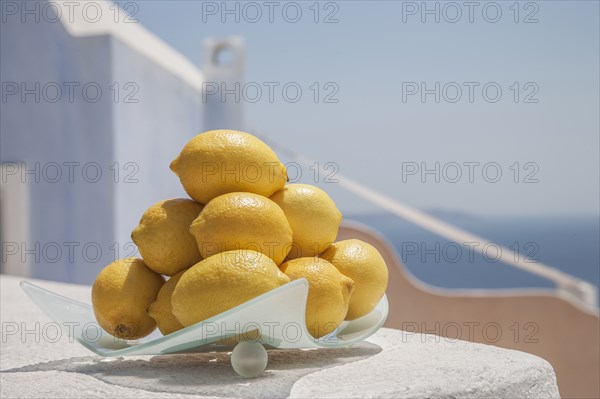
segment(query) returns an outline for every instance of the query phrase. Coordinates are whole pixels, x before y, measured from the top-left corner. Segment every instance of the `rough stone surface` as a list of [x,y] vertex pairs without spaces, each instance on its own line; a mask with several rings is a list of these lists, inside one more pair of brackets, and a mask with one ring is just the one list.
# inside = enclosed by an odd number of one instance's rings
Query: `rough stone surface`
[[[414,398],[420,397],[519,398],[547,398],[559,396],[554,373],[549,363],[533,355],[486,345],[441,339],[433,335],[413,334],[391,329],[382,329],[366,342],[345,349],[298,351],[269,351],[270,362],[266,372],[258,378],[244,379],[234,373],[229,363],[229,355],[225,353],[136,357],[102,359],[64,336],[57,341],[56,329],[48,324],[48,320],[25,295],[18,286],[19,279],[2,275],[0,279],[2,335],[0,362],[0,397],[73,397],[136,397],[159,398],[217,397],[282,398],[330,397],[341,398],[359,397]],[[42,281],[37,281],[39,285],[81,301],[89,301],[89,287]]]

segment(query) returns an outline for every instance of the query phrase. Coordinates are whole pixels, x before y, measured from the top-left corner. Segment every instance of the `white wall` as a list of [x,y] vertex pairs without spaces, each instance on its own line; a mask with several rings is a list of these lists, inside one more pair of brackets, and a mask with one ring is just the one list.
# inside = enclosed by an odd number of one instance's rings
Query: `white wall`
[[179,180],[169,167],[170,163],[179,153],[188,140],[202,131],[202,111],[201,92],[197,89],[150,60],[119,40],[113,40],[112,45],[113,62],[112,67],[113,80],[117,82],[133,82],[139,89],[136,103],[117,103],[113,109],[115,145],[114,150],[114,160],[120,164],[123,175],[136,171],[134,178],[137,182],[123,182],[125,175],[115,187],[115,236],[122,247],[130,240],[130,233],[137,224],[144,210],[154,203],[166,198],[187,196],[181,187]]
[[[30,17],[25,24],[17,17],[2,22],[0,40],[2,55],[0,63],[4,97],[0,114],[0,162],[5,163],[24,163],[29,170],[38,167],[38,177],[29,174],[18,177],[26,184],[30,200],[28,225],[29,236],[24,248],[34,251],[25,256],[23,270],[30,270],[32,277],[90,284],[100,269],[115,258],[131,254],[129,235],[145,208],[160,199],[184,195],[177,178],[169,169],[169,164],[188,139],[202,130],[201,73],[157,39],[137,25],[133,30],[136,40],[130,40],[114,30],[87,34],[80,24],[76,27],[42,21],[36,23]],[[54,94],[36,100],[34,96],[6,95],[6,82],[24,83],[31,88],[38,82],[42,86],[55,83],[66,90],[57,102],[48,101]],[[96,103],[83,98],[80,87],[88,83],[98,84],[104,92]],[[93,166],[83,177],[82,167],[93,162],[100,167],[103,176],[96,182],[88,182],[95,177]],[[78,82],[73,102],[69,100],[65,82]],[[73,179],[68,179],[69,168],[64,163],[75,162]],[[136,86],[139,90],[130,99],[138,103],[125,102],[126,95],[132,93]],[[59,165],[62,176],[55,182],[54,165]],[[4,230],[11,231],[21,222],[13,220]],[[17,253],[12,260],[22,260],[24,253]],[[138,183],[126,183],[127,174],[132,180]],[[115,98],[116,84],[120,89]],[[58,246],[63,253],[55,253]]]
[[[114,136],[112,130],[112,109],[108,96],[103,96],[95,103],[82,100],[81,91],[75,90],[74,101],[70,102],[66,93],[55,103],[46,100],[55,94],[41,95],[39,101],[31,94],[22,99],[19,94],[3,98],[0,116],[1,145],[0,158],[4,162],[23,162],[29,170],[38,168],[38,174],[20,175],[21,180],[27,184],[30,196],[29,212],[30,216],[29,226],[30,236],[25,248],[34,252],[25,256],[33,277],[79,282],[88,282],[109,258],[107,249],[97,262],[86,262],[80,249],[87,243],[96,243],[101,248],[106,248],[113,239],[114,224],[113,195],[114,188],[109,179],[102,179],[96,183],[89,183],[82,178],[82,166],[88,162],[97,162],[104,170],[111,162]],[[69,36],[60,23],[23,23],[17,19],[10,18],[1,24],[1,80],[6,89],[7,82],[14,82],[18,85],[24,84],[30,88],[55,83],[63,87],[64,82],[75,82],[81,85],[92,82],[106,88],[110,79],[110,37],[73,38]],[[75,169],[71,183],[64,162],[79,162],[81,166]],[[52,164],[60,165],[61,178],[55,181],[55,175],[49,169]],[[63,249],[62,254],[47,253],[43,250],[57,245]],[[64,243],[78,243],[79,250],[75,249],[73,256],[69,256],[68,245]],[[88,259],[95,259],[96,255],[90,252]]]

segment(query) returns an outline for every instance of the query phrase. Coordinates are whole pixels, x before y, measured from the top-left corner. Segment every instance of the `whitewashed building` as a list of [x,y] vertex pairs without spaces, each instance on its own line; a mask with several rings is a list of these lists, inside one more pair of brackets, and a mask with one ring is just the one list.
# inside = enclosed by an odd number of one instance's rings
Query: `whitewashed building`
[[[145,209],[156,201],[170,197],[185,196],[178,179],[169,169],[170,163],[189,139],[203,130],[220,127],[243,128],[241,104],[223,105],[218,98],[202,98],[202,88],[207,76],[214,81],[243,78],[243,44],[238,40],[210,40],[205,43],[206,75],[184,57],[134,21],[127,21],[127,14],[110,2],[96,1],[98,8],[83,10],[64,3],[43,1],[30,2],[2,2],[1,45],[1,65],[2,98],[0,118],[2,175],[0,197],[2,255],[2,271],[13,274],[80,283],[91,283],[100,269],[114,259],[136,253],[129,234]],[[233,49],[234,61],[227,65],[216,65],[217,53],[225,48]]]

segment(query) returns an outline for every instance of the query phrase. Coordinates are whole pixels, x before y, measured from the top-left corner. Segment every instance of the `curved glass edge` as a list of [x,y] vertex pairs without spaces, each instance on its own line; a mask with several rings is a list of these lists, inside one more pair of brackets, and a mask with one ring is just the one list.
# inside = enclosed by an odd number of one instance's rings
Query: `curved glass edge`
[[[194,346],[192,339],[184,344],[180,342],[176,346],[164,348],[159,351],[151,350],[155,347],[161,346],[183,335],[201,329],[203,323],[212,323],[220,321],[224,318],[246,309],[293,287],[302,286],[304,292],[302,309],[305,309],[308,292],[308,282],[304,279],[298,279],[279,287],[227,311],[168,335],[156,338],[146,342],[135,344],[129,347],[117,349],[104,348],[93,345],[79,337],[73,337],[83,346],[100,356],[111,357],[131,355],[157,355],[170,353],[170,349],[185,346],[188,342],[196,352],[203,347],[214,346],[220,339],[219,337],[203,342],[202,345]],[[312,338],[312,345],[300,345],[292,348],[300,349],[311,348],[334,348],[348,346],[366,339],[377,331],[386,321],[389,309],[387,297],[384,295],[374,310],[366,316],[342,324],[339,329],[319,339]],[[44,294],[53,296],[66,303],[72,303],[92,311],[91,305],[65,297],[26,281],[21,281],[20,286],[34,303],[53,321],[58,320],[50,309],[51,305],[40,300],[36,291],[40,291]],[[305,320],[301,322],[304,334],[309,334],[305,325]],[[367,325],[360,329],[361,324]],[[346,339],[344,335],[350,335]]]
[[19,285],[21,288],[27,295],[41,310],[46,311],[44,306],[39,306],[38,303],[37,297],[34,293],[34,291],[41,291],[47,294],[52,296],[57,297],[66,302],[70,302],[87,308],[92,309],[90,304],[75,300],[48,290],[25,280],[20,280]]
[[[302,286],[305,290],[303,309],[306,307],[306,300],[308,292],[308,283],[306,279],[302,278],[291,282],[265,293],[242,304],[205,320],[172,333],[152,340],[121,349],[106,349],[98,347],[78,337],[74,337],[77,342],[98,355],[108,357],[112,357],[130,355],[159,354],[162,352],[145,352],[155,346],[166,343],[184,334],[195,331],[201,327],[203,323],[214,323],[234,313],[238,312],[279,294],[293,287]],[[63,301],[85,306],[91,310],[91,305],[83,303],[45,289],[27,281],[24,280],[20,282],[20,286],[35,304],[53,321],[60,322],[48,309],[48,305],[39,301],[35,291],[41,291],[45,294],[57,297]],[[206,341],[206,345],[210,345],[221,339],[218,337],[213,340]],[[305,326],[304,319],[301,324]]]
[[[317,345],[322,348],[336,348],[348,346],[366,339],[370,337],[382,327],[387,319],[389,311],[389,304],[385,293],[382,298],[375,308],[368,314],[358,319],[352,320],[344,327],[316,341]],[[358,328],[362,324],[367,324],[367,328]],[[345,335],[353,335],[348,339],[343,338]],[[370,322],[369,319],[377,319],[375,323]],[[356,332],[352,330],[356,328]]]

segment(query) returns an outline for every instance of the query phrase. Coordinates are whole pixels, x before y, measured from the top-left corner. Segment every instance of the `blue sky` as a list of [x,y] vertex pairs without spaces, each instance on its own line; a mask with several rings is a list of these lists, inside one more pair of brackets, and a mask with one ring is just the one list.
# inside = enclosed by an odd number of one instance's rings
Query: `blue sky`
[[[595,1],[477,2],[470,15],[463,3],[427,2],[428,10],[439,6],[439,24],[433,14],[422,14],[422,2],[362,1],[318,3],[319,15],[315,24],[315,2],[274,2],[273,22],[269,22],[268,7],[257,1],[263,16],[253,23],[257,9],[238,2],[240,22],[236,22],[234,14],[221,15],[223,2],[177,1],[139,1],[136,19],[199,66],[203,63],[202,44],[205,37],[243,36],[246,43],[246,82],[295,82],[304,90],[299,102],[288,103],[276,89],[273,104],[263,96],[258,102],[245,104],[248,123],[307,157],[340,165],[338,171],[412,206],[496,215],[599,214],[599,36],[599,3]],[[332,184],[322,183],[347,212],[375,210]],[[433,89],[438,81],[440,101],[435,103],[435,93],[420,97],[421,87]],[[337,103],[324,103],[324,96],[335,88]],[[440,179],[436,183],[434,174],[422,174],[423,169],[435,169],[439,163]],[[319,83],[319,102],[314,103],[314,82]],[[303,12],[297,23],[292,21],[298,8]],[[497,87],[503,92],[495,102]],[[229,9],[236,7],[236,2],[227,2]],[[498,169],[503,175],[494,183]],[[457,86],[463,94],[457,101]],[[474,88],[469,102],[469,87]]]

